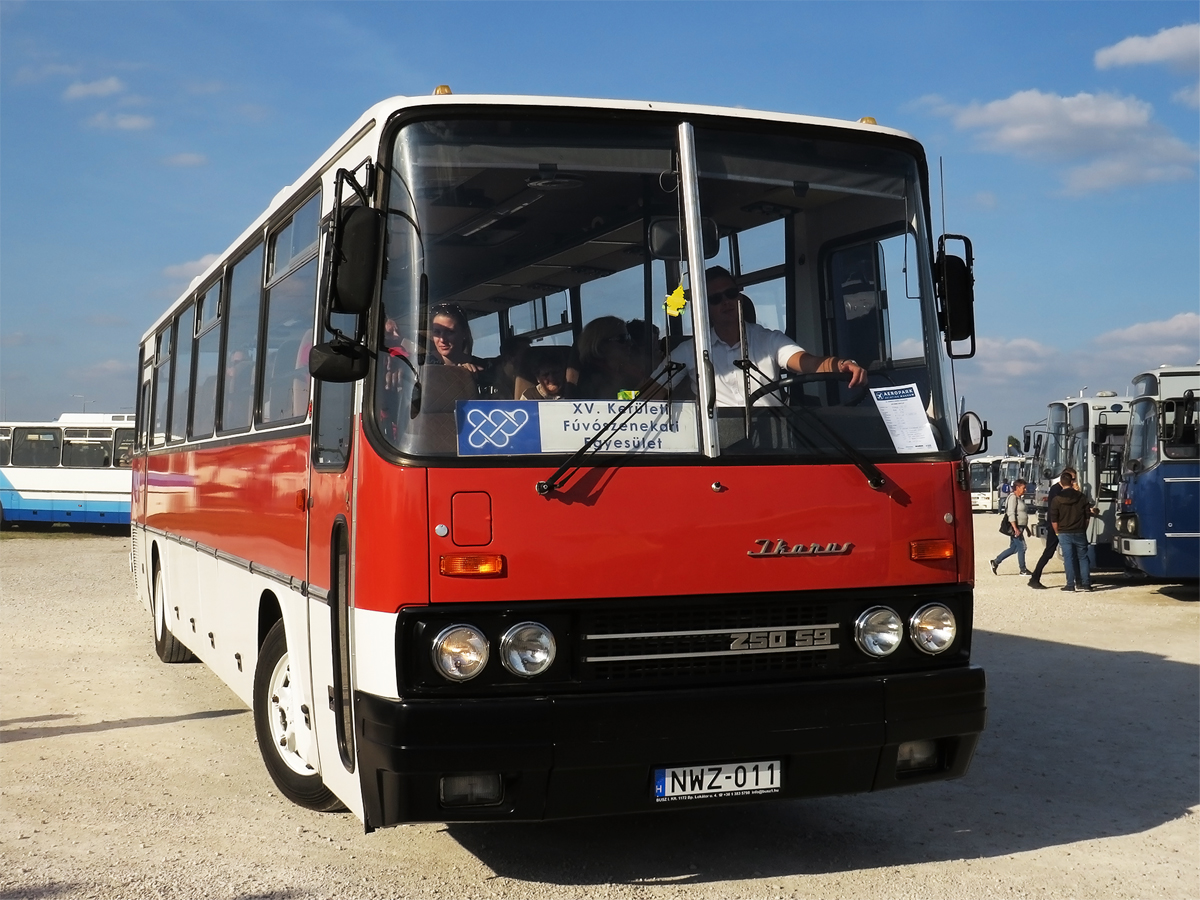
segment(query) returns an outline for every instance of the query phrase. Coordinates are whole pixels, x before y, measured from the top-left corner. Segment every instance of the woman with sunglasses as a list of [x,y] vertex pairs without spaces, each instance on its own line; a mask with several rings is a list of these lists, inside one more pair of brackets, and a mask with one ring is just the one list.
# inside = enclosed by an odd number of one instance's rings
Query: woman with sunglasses
[[473,339],[469,323],[465,313],[457,304],[442,303],[434,306],[431,311],[431,322],[429,334],[430,352],[427,358],[428,363],[462,367],[473,373],[480,373],[485,367],[484,361],[472,356]]

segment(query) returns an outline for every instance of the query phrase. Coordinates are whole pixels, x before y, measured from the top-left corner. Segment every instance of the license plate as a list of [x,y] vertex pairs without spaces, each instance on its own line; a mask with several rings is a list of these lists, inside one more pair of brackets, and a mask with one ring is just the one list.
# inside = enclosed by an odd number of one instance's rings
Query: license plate
[[694,766],[654,769],[654,801],[659,803],[715,797],[747,796],[779,793],[782,785],[781,764],[779,760],[764,761],[705,766]]

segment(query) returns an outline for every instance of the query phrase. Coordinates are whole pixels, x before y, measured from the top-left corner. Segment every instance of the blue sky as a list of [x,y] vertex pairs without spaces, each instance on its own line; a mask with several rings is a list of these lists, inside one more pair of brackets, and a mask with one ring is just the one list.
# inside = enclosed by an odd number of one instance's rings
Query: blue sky
[[1048,402],[1084,388],[1122,390],[1140,369],[1200,359],[1200,190],[1198,186],[1200,15],[1196,2],[948,3],[140,3],[2,2],[0,14],[0,417],[49,419],[66,410],[123,411],[133,406],[137,339],[188,283],[205,256],[220,252],[369,105],[390,95],[427,93],[440,82],[465,92],[614,97],[732,105],[851,119],[867,114],[924,142],[934,171],[944,159],[946,230],[969,234],[976,248],[978,355],[956,367],[958,389],[1002,439],[1043,416]]

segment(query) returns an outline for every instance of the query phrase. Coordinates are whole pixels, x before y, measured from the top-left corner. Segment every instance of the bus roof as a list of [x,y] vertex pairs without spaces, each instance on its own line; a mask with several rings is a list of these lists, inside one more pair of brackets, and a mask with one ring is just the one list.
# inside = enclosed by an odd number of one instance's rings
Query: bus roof
[[347,149],[399,113],[423,108],[490,107],[525,107],[531,109],[613,110],[640,113],[671,113],[694,116],[717,117],[767,123],[806,125],[880,135],[912,143],[917,150],[921,146],[911,134],[872,123],[730,107],[647,101],[515,95],[471,94],[438,94],[423,96],[395,96],[376,103],[365,112],[297,179],[279,190],[263,212],[219,254],[217,259],[191,281],[186,289],[166,309],[143,334],[142,342],[157,331],[163,322],[198,287],[208,281],[227,260],[230,254],[263,228],[266,222],[283,206],[290,202],[298,191],[333,165]]

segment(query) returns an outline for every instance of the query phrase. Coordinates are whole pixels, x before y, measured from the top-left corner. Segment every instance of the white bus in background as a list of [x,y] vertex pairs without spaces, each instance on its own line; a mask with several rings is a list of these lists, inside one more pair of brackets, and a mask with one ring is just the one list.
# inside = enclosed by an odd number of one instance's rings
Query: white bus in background
[[55,524],[128,527],[130,520],[131,473],[130,460],[134,434],[134,414],[65,413],[53,422],[0,422],[0,525],[28,528],[47,528]]
[[1089,521],[1088,542],[1096,548],[1092,564],[1101,568],[1124,568],[1124,562],[1114,544],[1116,537],[1117,500],[1120,483],[1125,440],[1130,420],[1131,397],[1118,395],[1111,391],[1101,391],[1091,398],[1080,398],[1068,410],[1067,461],[1079,474],[1082,489],[1100,510],[1100,514]]
[[972,512],[997,512],[1000,507],[1000,487],[1002,482],[1001,467],[1006,458],[1002,456],[988,456],[969,460],[969,466]]

